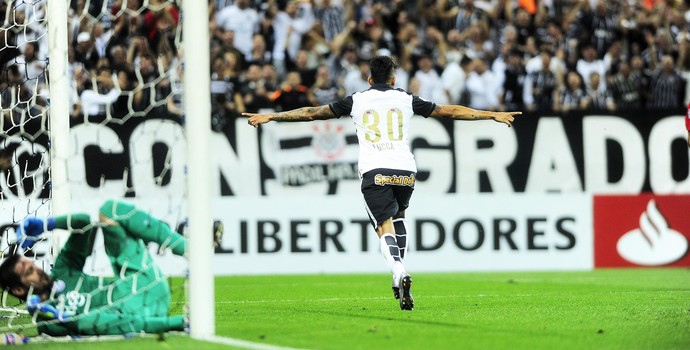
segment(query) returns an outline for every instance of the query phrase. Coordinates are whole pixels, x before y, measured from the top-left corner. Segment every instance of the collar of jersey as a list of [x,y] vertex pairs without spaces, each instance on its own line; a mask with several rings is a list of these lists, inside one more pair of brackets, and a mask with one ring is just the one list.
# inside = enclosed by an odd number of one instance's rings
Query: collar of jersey
[[370,86],[371,89],[374,89],[382,91],[388,90],[394,88],[392,86],[386,83],[375,83]]

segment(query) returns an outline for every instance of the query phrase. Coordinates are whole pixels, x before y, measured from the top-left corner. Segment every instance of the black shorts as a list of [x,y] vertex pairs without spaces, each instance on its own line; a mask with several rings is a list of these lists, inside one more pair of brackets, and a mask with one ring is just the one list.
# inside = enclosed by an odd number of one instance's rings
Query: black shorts
[[409,206],[409,202],[414,188],[416,173],[409,171],[389,169],[374,169],[362,174],[361,191],[363,195],[367,212],[372,224],[375,229],[386,220],[393,217],[400,211],[406,210]]

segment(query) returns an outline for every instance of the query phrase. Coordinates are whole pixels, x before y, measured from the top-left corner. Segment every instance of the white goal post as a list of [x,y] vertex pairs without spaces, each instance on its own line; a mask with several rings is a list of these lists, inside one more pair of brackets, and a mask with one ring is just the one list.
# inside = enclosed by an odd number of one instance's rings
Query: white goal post
[[210,55],[207,5],[205,1],[187,1],[182,2],[183,18],[183,43],[185,67],[184,76],[184,101],[188,154],[187,192],[189,224],[188,257],[190,275],[188,300],[191,334],[193,338],[207,338],[215,335],[214,287],[212,262],[214,251],[212,241],[208,239],[208,232],[212,231],[212,221],[210,203],[210,145],[211,135],[210,70]]
[[[48,71],[49,77],[49,113],[50,147],[49,151],[50,157],[51,210],[52,215],[60,215],[67,214],[70,209],[71,192],[67,172],[67,160],[69,152],[69,130],[70,126],[69,105],[69,79],[67,71],[68,59],[68,37],[67,33],[68,5],[67,1],[48,1],[47,8],[49,59]],[[51,238],[52,248],[52,254],[56,255],[67,240],[67,232],[56,232]]]

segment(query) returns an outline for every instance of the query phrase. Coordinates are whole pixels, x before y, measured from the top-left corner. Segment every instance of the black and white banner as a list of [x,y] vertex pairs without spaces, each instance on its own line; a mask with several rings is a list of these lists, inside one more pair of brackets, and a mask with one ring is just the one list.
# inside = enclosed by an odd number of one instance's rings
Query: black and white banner
[[[650,115],[638,116],[595,115],[573,116],[538,116],[520,115],[513,128],[490,121],[441,121],[436,119],[412,118],[410,142],[419,168],[416,189],[424,193],[565,193],[632,194],[651,192],[659,194],[690,194],[687,136],[681,116]],[[256,129],[247,125],[245,118],[239,118],[222,133],[212,133],[212,190],[214,196],[334,195],[358,192],[357,158],[358,150],[354,127],[348,118],[308,123],[271,123]],[[132,118],[125,123],[81,124],[71,127],[71,157],[67,160],[73,196],[139,197],[176,196],[184,186],[186,147],[183,126],[176,121],[164,119]],[[30,186],[47,178],[47,161],[35,160],[38,155],[46,155],[48,145],[9,135],[0,144],[0,149],[11,148],[17,159],[34,159],[29,167],[4,171],[1,183],[3,198],[44,197],[48,192]]]

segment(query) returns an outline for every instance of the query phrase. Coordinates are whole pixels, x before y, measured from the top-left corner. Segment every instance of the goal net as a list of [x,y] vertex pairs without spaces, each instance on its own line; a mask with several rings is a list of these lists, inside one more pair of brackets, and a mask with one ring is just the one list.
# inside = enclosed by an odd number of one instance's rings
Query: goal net
[[[144,1],[91,0],[84,1],[47,0],[0,0],[0,70],[0,216],[3,259],[18,251],[49,273],[70,230],[44,235],[38,243],[25,251],[15,244],[17,231],[23,220],[30,217],[42,218],[76,212],[89,214],[93,222],[98,221],[98,209],[105,200],[122,200],[159,219],[174,230],[192,232],[188,227],[208,228],[205,241],[212,251],[210,221],[188,209],[191,196],[196,201],[194,207],[204,209],[202,189],[190,195],[186,189],[199,169],[190,170],[196,160],[188,160],[188,143],[198,143],[210,125],[202,115],[191,127],[185,121],[184,90],[183,61],[196,59],[197,52],[184,55],[182,11],[187,11],[186,21],[202,21],[196,25],[208,28],[207,19],[197,14],[207,11],[204,2],[183,8],[180,1],[151,0]],[[167,247],[152,243],[147,248],[164,274],[144,285],[133,287],[134,295],[167,281],[167,276],[188,276],[208,283],[208,276],[196,277],[190,252],[208,249],[188,247],[188,260],[174,256]],[[18,332],[32,337],[46,321],[28,314],[24,303],[5,292],[2,296],[0,333]],[[103,234],[98,234],[82,271],[88,275],[117,278],[123,271],[115,271],[105,252]],[[169,312],[180,314],[189,308],[182,282],[172,283],[173,296]],[[88,313],[106,311],[128,300],[108,300],[104,307],[90,309]],[[90,298],[109,290],[105,284],[90,291],[78,291]],[[203,31],[196,38],[209,38]],[[192,152],[204,152],[203,147]],[[190,311],[194,323],[194,311]]]

